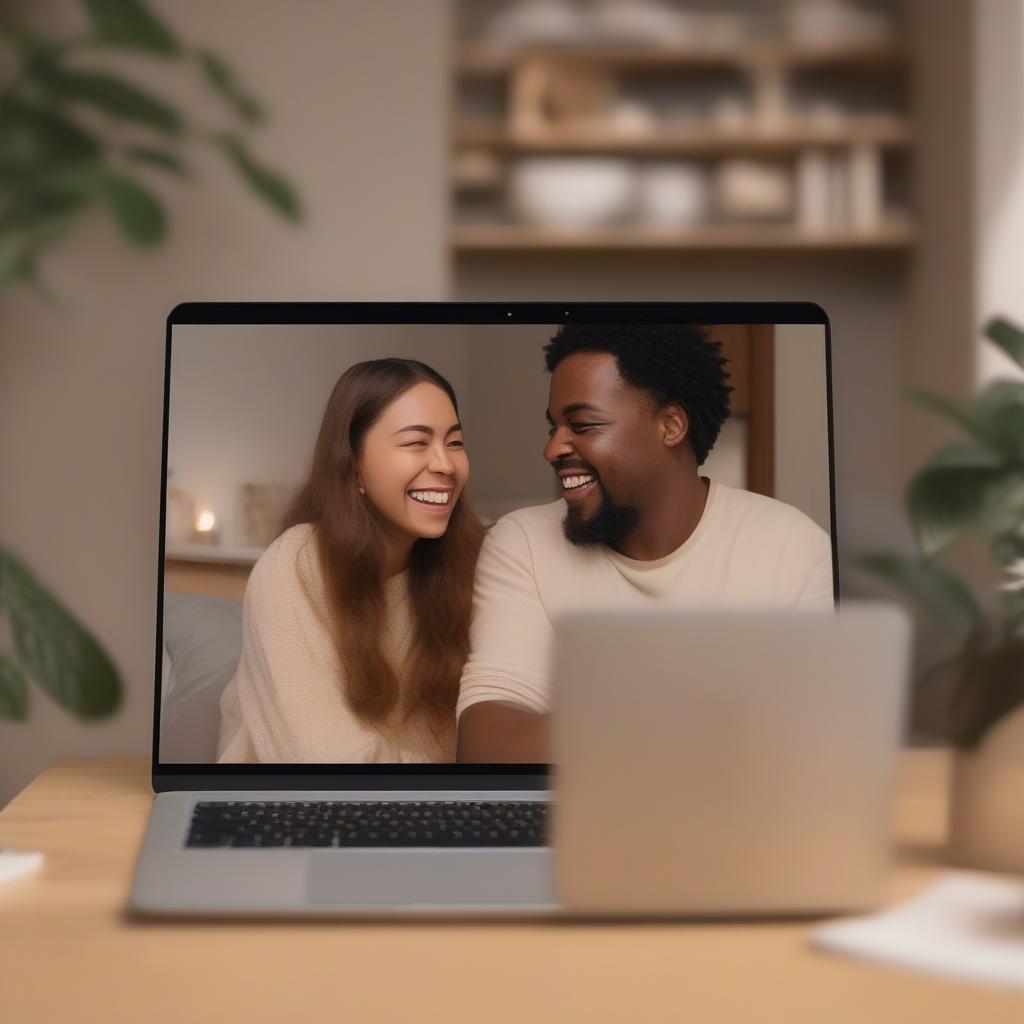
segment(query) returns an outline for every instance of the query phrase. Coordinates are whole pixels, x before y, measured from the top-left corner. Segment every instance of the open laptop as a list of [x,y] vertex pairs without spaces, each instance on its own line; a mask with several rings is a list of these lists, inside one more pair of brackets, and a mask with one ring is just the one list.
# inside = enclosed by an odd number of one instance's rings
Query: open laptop
[[[334,382],[353,364],[396,356],[427,363],[452,383],[471,457],[473,506],[487,525],[523,509],[558,505],[563,485],[544,456],[549,379],[542,351],[562,324],[696,327],[722,346],[732,388],[729,415],[700,474],[723,488],[764,494],[797,510],[825,534],[831,596],[838,599],[828,321],[820,306],[801,303],[440,303],[218,304],[179,305],[167,323],[153,767],[155,800],[132,891],[131,907],[142,914],[549,913],[559,910],[550,847],[548,763],[456,763],[451,758],[374,760],[217,759],[224,742],[221,708],[245,642],[240,600],[253,566],[274,540],[283,514],[308,465]],[[865,829],[876,838],[886,792],[872,783]],[[643,690],[645,662],[637,649],[633,685]],[[588,900],[573,899],[576,912],[585,912]]]

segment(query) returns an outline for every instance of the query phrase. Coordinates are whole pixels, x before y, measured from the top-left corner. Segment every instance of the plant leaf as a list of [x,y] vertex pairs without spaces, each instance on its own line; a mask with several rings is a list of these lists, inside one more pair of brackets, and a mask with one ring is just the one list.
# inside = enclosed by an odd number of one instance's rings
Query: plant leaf
[[123,235],[132,243],[141,246],[152,246],[162,240],[166,231],[166,216],[161,202],[140,183],[125,175],[110,170],[97,162],[66,166],[42,176],[34,185],[38,193],[57,212],[63,212],[93,200],[101,200],[109,207]]
[[172,56],[180,52],[179,44],[171,31],[139,0],[83,0],[98,39],[108,45],[139,49],[166,56]]
[[930,561],[904,558],[897,555],[880,553],[865,556],[857,560],[859,565],[918,602],[934,620],[951,633],[961,638],[967,636],[981,618],[981,611],[969,586],[955,574]]
[[987,507],[989,490],[1006,479],[1013,469],[997,454],[979,446],[958,444],[943,449],[913,478],[908,489],[907,500],[908,513],[921,550],[925,556],[933,556],[957,539],[965,532],[980,525],[983,510]]
[[166,215],[162,204],[151,192],[131,178],[116,173],[107,173],[103,187],[104,196],[125,238],[134,244],[143,247],[155,246],[164,238],[166,231]]
[[6,177],[20,173],[32,176],[41,169],[68,161],[96,160],[101,151],[100,143],[74,122],[55,110],[30,103],[9,99],[0,103],[0,170]]
[[297,222],[301,217],[301,208],[297,195],[288,181],[281,175],[259,164],[251,155],[242,140],[233,135],[221,135],[216,140],[243,178],[256,194],[271,206],[286,219]]
[[999,603],[1006,629],[1008,633],[1013,634],[1024,622],[1024,589],[1002,589],[999,595]]
[[[984,489],[978,527],[988,541],[998,564],[1005,565],[1022,557],[1022,545],[1024,541],[1024,467],[1013,467]],[[1001,550],[1003,557],[996,557]]]
[[177,155],[168,151],[146,146],[133,146],[126,150],[125,155],[131,160],[161,169],[185,178],[189,177],[189,169]]
[[184,118],[174,107],[124,79],[101,72],[81,71],[52,68],[39,76],[44,86],[55,96],[67,102],[87,104],[114,118],[141,123],[155,130],[173,136],[180,135],[184,129]]
[[908,397],[924,409],[955,423],[981,443],[1011,459],[1018,459],[1024,456],[1024,382],[1004,379],[994,381],[976,396],[968,399],[951,399],[921,391],[908,391]]
[[951,421],[962,427],[969,432],[974,433],[974,422],[970,414],[971,405],[969,401],[948,398],[928,392],[919,390],[911,390],[905,393],[909,399],[922,408],[943,418]]
[[994,381],[969,403],[974,436],[990,447],[1012,460],[1020,460],[1024,454],[1024,381],[1003,379]]
[[111,714],[120,705],[122,694],[121,680],[113,663],[94,637],[39,583],[28,569],[6,549],[0,549],[0,603],[10,619],[17,658],[20,664],[58,704],[82,718],[96,718]]
[[24,271],[24,242],[11,234],[0,236],[0,289],[19,277]]
[[37,224],[42,213],[64,213],[75,209],[101,196],[105,170],[102,165],[95,162],[78,163],[68,162],[57,164],[40,172],[25,191],[25,196],[31,200],[31,224]]
[[1024,369],[1024,332],[1004,318],[997,317],[989,320],[984,329],[984,334],[1019,366]]
[[10,659],[0,650],[0,719],[23,721],[28,718],[28,685],[23,675]]
[[259,102],[241,88],[233,71],[219,56],[210,51],[200,51],[197,56],[201,68],[207,81],[234,109],[243,120],[251,124],[259,123],[264,117],[264,111]]

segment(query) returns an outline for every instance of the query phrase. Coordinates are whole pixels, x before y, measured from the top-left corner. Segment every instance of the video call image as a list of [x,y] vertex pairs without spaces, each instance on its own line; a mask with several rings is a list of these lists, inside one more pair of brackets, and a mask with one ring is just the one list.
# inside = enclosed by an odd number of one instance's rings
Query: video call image
[[[821,325],[175,325],[171,343],[159,757],[163,764],[547,764],[554,624],[562,613],[586,608],[719,607],[832,608],[833,604],[825,327]],[[627,696],[640,700],[640,671]]]

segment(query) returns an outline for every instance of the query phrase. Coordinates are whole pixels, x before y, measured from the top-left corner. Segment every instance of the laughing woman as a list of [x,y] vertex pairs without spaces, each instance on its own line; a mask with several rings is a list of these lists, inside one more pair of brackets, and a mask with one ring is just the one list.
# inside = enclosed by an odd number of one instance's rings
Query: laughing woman
[[430,367],[410,359],[380,359],[353,365],[336,383],[324,414],[308,478],[287,516],[284,530],[257,561],[246,587],[243,616],[243,649],[238,669],[222,695],[218,758],[219,762],[282,763],[438,762],[454,760],[454,712],[461,670],[467,655],[473,572],[484,530],[464,496],[469,469],[454,392],[446,380]]

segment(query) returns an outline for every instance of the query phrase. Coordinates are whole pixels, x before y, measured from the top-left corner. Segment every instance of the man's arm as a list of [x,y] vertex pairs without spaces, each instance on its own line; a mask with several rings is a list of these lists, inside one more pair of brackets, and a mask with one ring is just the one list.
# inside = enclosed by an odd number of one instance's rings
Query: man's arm
[[469,706],[461,716],[458,729],[458,758],[459,762],[508,763],[548,763],[550,759],[550,715],[537,713],[497,701],[485,701]]
[[463,670],[458,703],[458,760],[495,763],[527,762],[544,763],[548,760],[549,660],[554,631],[538,590],[531,549],[525,531],[513,515],[497,523],[486,536],[477,566],[469,657]]

